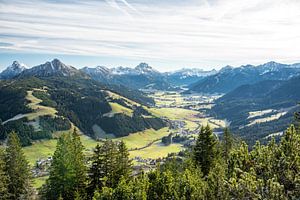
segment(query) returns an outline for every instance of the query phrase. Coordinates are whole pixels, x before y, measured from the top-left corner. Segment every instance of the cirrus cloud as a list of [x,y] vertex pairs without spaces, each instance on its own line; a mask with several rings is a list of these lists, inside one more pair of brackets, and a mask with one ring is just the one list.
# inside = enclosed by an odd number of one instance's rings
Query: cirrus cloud
[[271,60],[287,62],[299,61],[300,43],[300,2],[295,0],[253,0],[249,1],[231,0],[190,0],[184,1],[172,0],[131,0],[89,0],[85,1],[73,0],[56,1],[52,0],[0,0],[0,43],[9,45],[0,45],[0,52],[15,52],[48,53],[93,56],[99,55],[120,58],[128,58],[136,60],[152,60],[158,63],[158,67],[180,67],[179,64],[218,67],[226,64],[237,65],[248,63],[254,64]]

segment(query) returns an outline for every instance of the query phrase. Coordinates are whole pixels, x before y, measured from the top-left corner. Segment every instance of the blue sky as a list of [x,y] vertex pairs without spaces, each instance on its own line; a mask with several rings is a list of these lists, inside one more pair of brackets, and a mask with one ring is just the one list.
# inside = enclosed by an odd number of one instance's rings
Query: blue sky
[[180,0],[87,0],[83,1],[75,0],[0,0],[0,70],[17,60],[29,66],[33,66],[57,58],[76,67],[103,65],[110,67],[121,66],[135,67],[139,62],[147,62],[160,71],[174,70],[184,67],[197,67],[205,69],[218,68],[226,65],[259,64],[272,60],[287,63],[300,62],[300,40],[300,1],[296,0]]

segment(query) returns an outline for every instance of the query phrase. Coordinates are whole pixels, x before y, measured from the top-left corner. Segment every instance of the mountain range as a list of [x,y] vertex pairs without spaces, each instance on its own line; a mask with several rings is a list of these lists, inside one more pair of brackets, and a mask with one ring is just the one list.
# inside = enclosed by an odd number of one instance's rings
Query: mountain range
[[168,90],[175,90],[184,85],[188,87],[190,92],[209,93],[227,93],[244,84],[253,84],[265,80],[287,80],[300,74],[300,64],[283,64],[272,61],[267,63],[255,66],[253,65],[244,65],[236,68],[229,66],[224,67],[218,71],[216,70],[205,71],[201,69],[193,68],[185,68],[175,71],[161,73],[146,63],[141,63],[134,68],[122,67],[109,68],[104,66],[90,67],[85,67],[79,70],[71,66],[62,63],[57,59],[28,69],[24,64],[20,64],[15,60],[12,65],[7,67],[0,75],[0,79],[9,79],[15,77],[38,76],[50,76],[54,75],[61,76],[69,76],[91,78],[102,83],[112,85],[122,85],[132,89],[145,89]]
[[188,85],[208,76],[215,74],[217,70],[206,71],[194,68],[192,69],[186,68],[172,72],[167,72],[163,73],[156,70],[146,63],[141,63],[134,68],[122,67],[108,68],[104,66],[90,67],[85,67],[79,70],[71,66],[64,64],[57,59],[54,60],[31,68],[25,68],[25,64],[20,64],[16,61],[1,73],[0,74],[0,79],[9,79],[18,77],[41,76],[45,77],[54,75],[59,76],[76,76],[80,77],[91,78],[102,83],[113,85],[122,85],[134,89],[148,89],[169,90],[173,90],[182,85]]
[[190,85],[190,91],[205,93],[227,93],[233,90],[242,85],[249,84],[253,84],[261,81],[268,80],[287,80],[300,74],[300,64],[290,64],[292,65],[277,63],[272,61],[261,65],[256,66],[252,65],[245,65],[240,67],[234,68],[230,66],[223,67],[218,73],[204,78],[195,83]]

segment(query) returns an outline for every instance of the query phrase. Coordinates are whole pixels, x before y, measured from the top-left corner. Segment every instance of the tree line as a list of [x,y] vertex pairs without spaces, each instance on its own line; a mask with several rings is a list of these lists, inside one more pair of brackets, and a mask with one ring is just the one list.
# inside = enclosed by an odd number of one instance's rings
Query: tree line
[[[194,146],[191,150],[186,150],[184,158],[173,157],[164,163],[158,165],[156,169],[149,172],[133,173],[132,162],[129,157],[128,151],[124,142],[114,142],[107,139],[102,145],[98,144],[90,157],[84,155],[84,148],[76,131],[70,134],[64,134],[58,139],[57,146],[50,169],[50,176],[44,185],[39,189],[38,199],[52,199],[123,200],[139,199],[137,200],[168,199],[176,200],[227,199],[300,199],[300,130],[292,124],[277,143],[273,139],[266,145],[262,145],[258,142],[251,148],[244,142],[237,142],[228,129],[224,130],[222,141],[218,139],[209,126],[201,127],[198,137]],[[16,134],[12,133],[9,137],[5,151],[1,153],[0,172],[1,179],[0,188],[0,199],[29,199],[32,192],[30,185],[30,174],[28,164],[23,154]]]

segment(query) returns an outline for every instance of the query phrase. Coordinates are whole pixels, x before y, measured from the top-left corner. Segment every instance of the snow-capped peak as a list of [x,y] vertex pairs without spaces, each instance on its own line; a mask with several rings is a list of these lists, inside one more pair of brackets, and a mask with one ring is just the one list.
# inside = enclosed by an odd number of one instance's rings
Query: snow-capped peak
[[21,63],[17,62],[19,61],[14,61],[13,63],[4,70],[2,72],[0,75],[0,78],[5,79],[13,78],[14,77],[18,75],[28,67],[25,64]]
[[140,63],[139,65],[135,67],[135,71],[136,70],[141,73],[143,74],[148,73],[152,73],[152,72],[156,73],[157,71],[155,70],[150,66],[146,63]]

